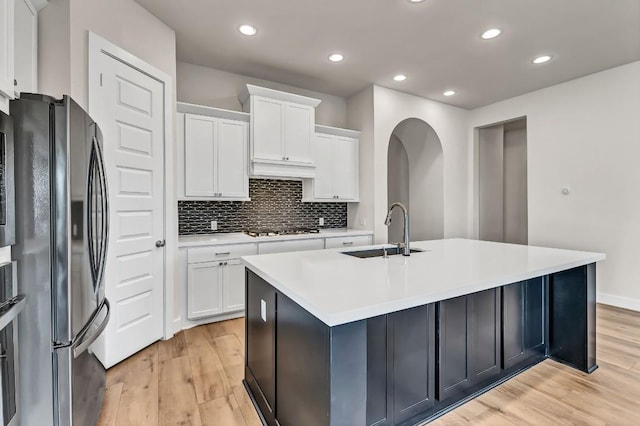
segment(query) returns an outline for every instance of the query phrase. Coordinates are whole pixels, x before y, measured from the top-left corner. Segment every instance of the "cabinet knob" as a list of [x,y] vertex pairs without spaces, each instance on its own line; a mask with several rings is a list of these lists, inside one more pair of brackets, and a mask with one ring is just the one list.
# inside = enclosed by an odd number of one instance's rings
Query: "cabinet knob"
[[18,86],[17,78],[16,80],[15,78],[13,82],[14,86]]

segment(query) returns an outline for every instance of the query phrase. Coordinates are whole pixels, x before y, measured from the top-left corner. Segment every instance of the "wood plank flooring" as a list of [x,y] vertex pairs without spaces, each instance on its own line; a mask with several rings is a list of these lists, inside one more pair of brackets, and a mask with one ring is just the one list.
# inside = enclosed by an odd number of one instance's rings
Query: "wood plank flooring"
[[[99,422],[99,426],[171,426],[176,425],[257,426],[261,424],[242,385],[244,348],[244,325],[243,318],[201,326],[181,332],[169,341],[158,342],[107,371],[107,386],[104,403]],[[590,375],[584,374],[563,365],[547,360],[431,423],[438,426],[463,425],[634,425],[640,424],[640,313],[599,305],[597,311],[597,357],[600,368]]]

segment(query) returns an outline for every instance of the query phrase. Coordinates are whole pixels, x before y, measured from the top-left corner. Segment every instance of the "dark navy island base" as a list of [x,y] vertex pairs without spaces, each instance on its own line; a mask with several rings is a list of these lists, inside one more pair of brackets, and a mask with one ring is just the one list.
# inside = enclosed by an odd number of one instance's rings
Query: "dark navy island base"
[[564,363],[584,372],[591,373],[597,368],[595,353],[595,262],[588,265],[458,297],[333,327],[328,326],[249,270],[246,274],[246,328],[245,385],[264,424],[286,426],[369,426],[416,425],[438,417],[547,358]]

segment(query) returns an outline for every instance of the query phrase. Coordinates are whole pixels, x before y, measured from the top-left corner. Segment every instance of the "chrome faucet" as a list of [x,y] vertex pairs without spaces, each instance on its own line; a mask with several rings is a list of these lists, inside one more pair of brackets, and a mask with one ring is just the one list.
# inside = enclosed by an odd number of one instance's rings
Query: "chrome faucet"
[[399,207],[403,211],[404,225],[404,239],[403,256],[410,256],[409,233],[409,223],[408,212],[406,208],[403,204],[396,202],[391,205],[384,223],[387,226],[389,226],[391,222],[391,218],[392,212],[395,207]]

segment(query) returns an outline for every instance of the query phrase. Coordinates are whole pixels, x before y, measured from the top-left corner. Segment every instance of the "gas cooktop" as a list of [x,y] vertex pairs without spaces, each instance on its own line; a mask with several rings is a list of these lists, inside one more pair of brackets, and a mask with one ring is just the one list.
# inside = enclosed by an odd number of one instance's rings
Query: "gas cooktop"
[[288,229],[277,230],[263,229],[250,229],[243,232],[248,235],[254,237],[276,236],[289,235],[310,234],[314,233],[318,233],[321,231],[316,228],[292,228]]

